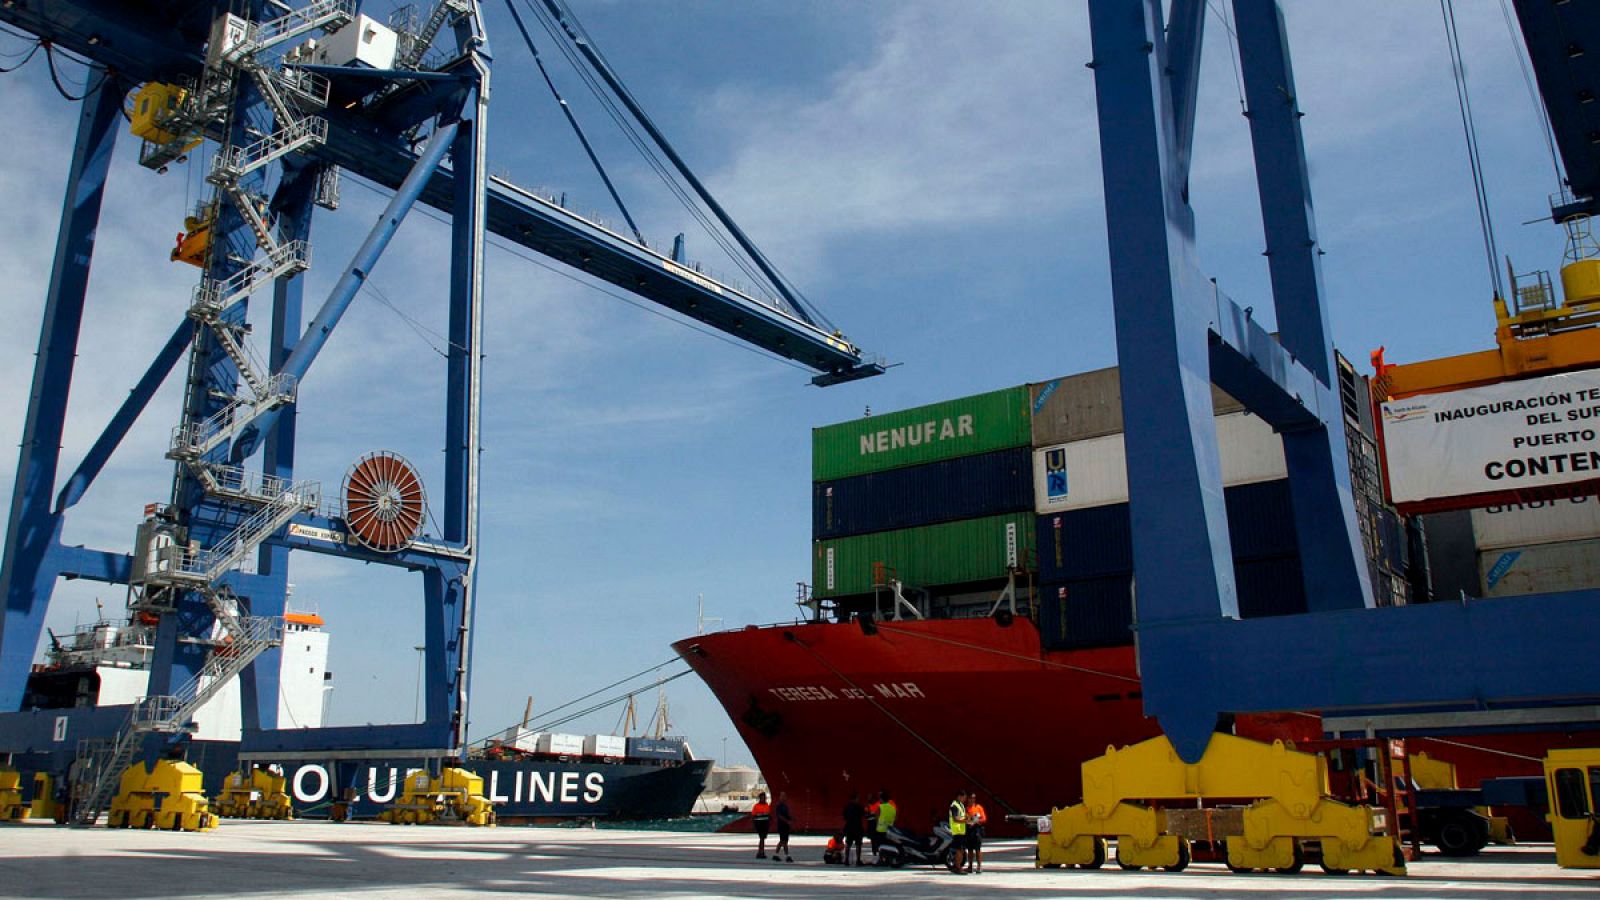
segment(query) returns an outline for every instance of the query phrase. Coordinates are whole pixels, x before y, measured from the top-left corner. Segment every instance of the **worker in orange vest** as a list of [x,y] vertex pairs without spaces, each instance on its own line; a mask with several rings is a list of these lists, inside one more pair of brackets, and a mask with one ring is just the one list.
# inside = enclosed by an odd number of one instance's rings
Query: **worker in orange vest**
[[771,807],[767,800],[766,792],[761,792],[751,810],[751,818],[755,831],[759,838],[757,859],[766,859],[765,846],[769,833],[771,821]]
[[982,873],[982,841],[987,820],[986,811],[979,801],[976,792],[972,790],[969,794],[967,810],[967,848],[968,852],[967,867],[969,872]]

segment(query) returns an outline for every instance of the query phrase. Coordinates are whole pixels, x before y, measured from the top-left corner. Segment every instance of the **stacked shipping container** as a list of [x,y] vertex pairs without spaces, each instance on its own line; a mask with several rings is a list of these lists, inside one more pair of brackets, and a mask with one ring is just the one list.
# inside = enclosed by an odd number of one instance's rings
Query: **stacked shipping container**
[[[1033,415],[1035,501],[1040,584],[1039,625],[1046,650],[1129,644],[1135,612],[1132,548],[1119,373],[1114,367],[1030,386]],[[1292,513],[1281,441],[1270,427],[1221,390],[1212,391],[1241,614],[1251,616],[1305,611],[1305,602],[1293,534]]]
[[1475,509],[1470,514],[1478,575],[1483,597],[1498,597],[1588,589],[1600,583],[1600,498],[1590,496]]
[[[840,616],[883,607],[882,584],[896,576],[936,615],[963,615],[986,609],[1014,567],[1037,571],[1036,614],[1047,650],[1131,643],[1135,593],[1119,375],[1111,368],[816,429],[814,433],[813,596],[830,602]],[[1304,612],[1306,607],[1282,442],[1272,428],[1222,391],[1214,389],[1213,400],[1241,616],[1250,617]],[[1351,477],[1380,604],[1403,601],[1405,534],[1392,515],[1385,520],[1375,476],[1363,470]],[[1364,389],[1351,366],[1340,359],[1353,468],[1375,461]]]
[[930,593],[932,603],[940,593],[999,586],[1013,566],[1027,565],[1032,550],[1032,477],[1029,447],[1031,432],[1027,389],[1018,387],[815,429],[813,436],[813,594],[847,612],[872,608],[884,580],[893,576],[910,588]]

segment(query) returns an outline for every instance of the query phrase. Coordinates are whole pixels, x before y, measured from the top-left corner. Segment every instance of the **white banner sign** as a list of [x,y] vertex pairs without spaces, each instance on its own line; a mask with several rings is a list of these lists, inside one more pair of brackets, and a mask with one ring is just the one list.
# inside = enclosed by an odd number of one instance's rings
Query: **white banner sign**
[[1386,463],[1393,502],[1400,504],[1466,495],[1557,486],[1600,478],[1600,370],[1587,370],[1386,402],[1382,406]]

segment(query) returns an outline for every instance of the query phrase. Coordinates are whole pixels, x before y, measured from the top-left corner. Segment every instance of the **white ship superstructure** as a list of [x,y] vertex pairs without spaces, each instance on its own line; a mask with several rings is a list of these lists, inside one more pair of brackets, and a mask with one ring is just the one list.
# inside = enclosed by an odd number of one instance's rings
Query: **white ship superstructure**
[[[132,704],[148,693],[149,662],[154,644],[154,627],[134,620],[122,625],[104,621],[82,627],[55,643],[49,654],[47,669],[76,672],[79,676],[75,706],[104,706]],[[325,620],[315,612],[290,612],[284,616],[284,636],[277,667],[279,728],[315,728],[323,726],[326,694],[332,677],[327,668],[330,634],[324,630]],[[195,737],[200,740],[239,741],[242,730],[240,685],[236,679],[222,687],[194,716]],[[264,657],[256,662],[258,669],[267,661]]]

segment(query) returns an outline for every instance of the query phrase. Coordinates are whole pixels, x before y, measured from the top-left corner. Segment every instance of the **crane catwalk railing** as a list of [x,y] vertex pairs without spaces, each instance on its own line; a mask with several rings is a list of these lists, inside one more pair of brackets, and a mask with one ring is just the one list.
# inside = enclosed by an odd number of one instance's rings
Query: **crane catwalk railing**
[[195,551],[179,546],[165,547],[160,552],[160,561],[167,564],[165,570],[167,577],[175,581],[209,585],[236,567],[263,542],[297,515],[318,509],[321,502],[320,484],[312,481],[300,481],[273,498],[212,547]]
[[427,21],[414,37],[403,56],[396,60],[395,66],[399,69],[414,69],[427,53],[438,33],[452,15],[459,15],[469,10],[467,4],[461,0],[439,0],[434,7]]
[[249,145],[231,148],[227,153],[220,153],[214,158],[212,175],[207,179],[214,182],[235,181],[301,148],[326,140],[328,127],[326,120],[315,117],[308,117],[292,123]]
[[243,396],[235,398],[204,420],[181,425],[174,429],[170,454],[175,459],[197,460],[213,450],[234,439],[251,423],[268,411],[294,401],[297,381],[288,373],[277,373],[267,379],[265,395],[259,396]]
[[72,821],[81,825],[92,825],[109,805],[122,777],[148,735],[186,731],[196,712],[266,650],[282,644],[283,619],[275,617],[232,617],[222,620],[226,636],[211,653],[203,667],[171,695],[145,696],[135,703],[113,742],[95,741],[79,742],[77,770],[80,778],[88,778],[89,786],[75,802]]
[[277,18],[256,24],[251,28],[246,53],[253,54],[319,29],[331,33],[346,25],[353,19],[356,6],[355,0],[318,0]]
[[308,244],[301,239],[278,244],[262,258],[254,260],[248,265],[222,280],[213,282],[203,282],[196,288],[192,308],[197,317],[204,321],[214,317],[237,301],[249,296],[278,277],[309,268],[311,256]]
[[201,462],[194,466],[193,470],[205,487],[208,493],[244,502],[262,504],[293,490],[295,486],[291,479],[275,476],[238,466]]

